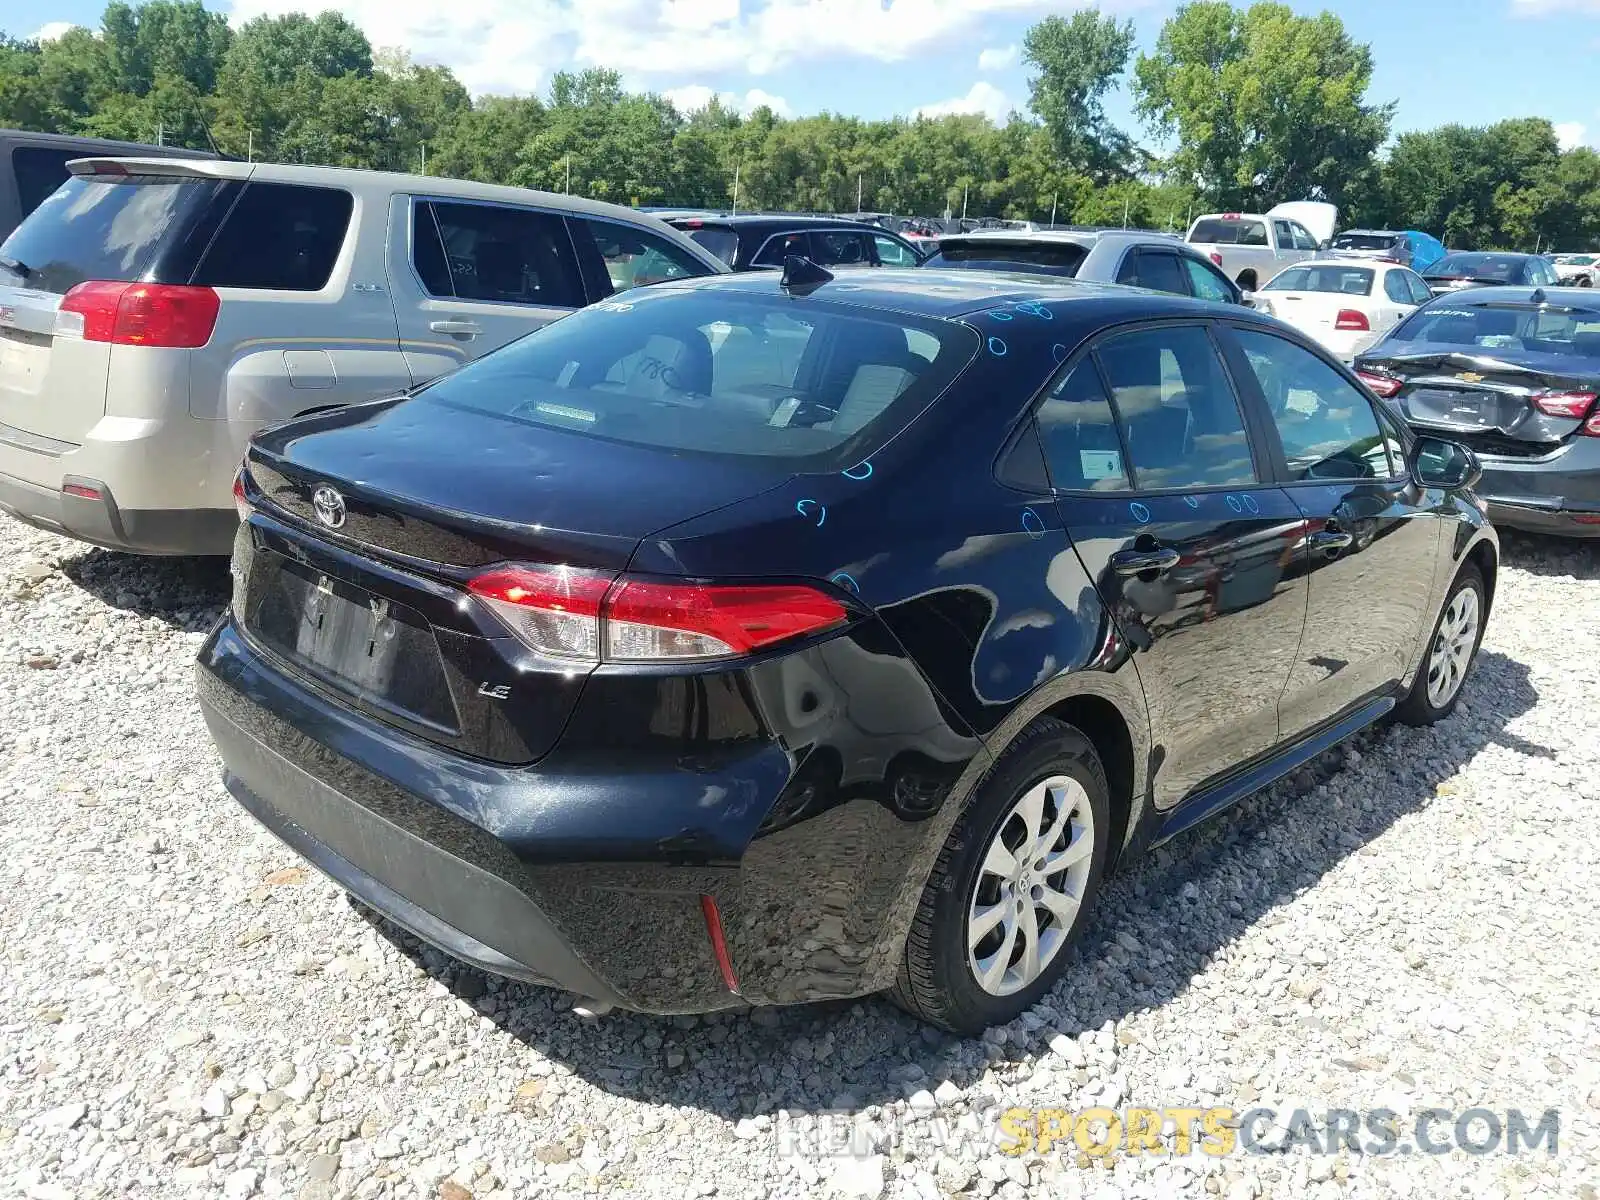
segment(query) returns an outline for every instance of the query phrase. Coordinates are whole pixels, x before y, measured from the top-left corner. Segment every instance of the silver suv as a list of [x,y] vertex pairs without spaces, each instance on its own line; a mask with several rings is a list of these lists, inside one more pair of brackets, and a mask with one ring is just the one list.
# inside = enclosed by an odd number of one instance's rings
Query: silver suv
[[106,547],[147,554],[227,554],[238,524],[230,488],[248,437],[265,425],[315,411],[387,396],[425,382],[573,310],[640,283],[727,270],[713,255],[662,222],[625,208],[567,196],[441,179],[339,169],[207,161],[96,158],[71,163],[72,176],[0,245],[0,509],[39,527]]

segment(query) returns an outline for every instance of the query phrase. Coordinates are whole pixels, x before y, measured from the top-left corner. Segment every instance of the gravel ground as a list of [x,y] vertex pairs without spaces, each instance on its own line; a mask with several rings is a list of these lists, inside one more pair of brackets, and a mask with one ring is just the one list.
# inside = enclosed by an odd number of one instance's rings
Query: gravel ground
[[[568,1193],[738,1197],[1141,1196],[1595,1196],[1600,1183],[1600,848],[1592,812],[1600,798],[1600,550],[1512,538],[1480,664],[1455,719],[1432,731],[1377,730],[1121,874],[1107,889],[1084,946],[1049,1002],[980,1042],[933,1035],[880,1001],[697,1019],[581,1018],[558,995],[481,976],[369,920],[232,805],[191,695],[190,659],[226,596],[221,565],[141,561],[85,548],[0,520],[0,1196],[505,1197]],[[1274,1153],[1008,1156],[993,1144],[999,1109],[1100,1105],[1393,1109],[1407,1144],[1411,1114],[1425,1108],[1560,1111],[1559,1152],[1312,1155],[1282,1127],[1266,1132]]]

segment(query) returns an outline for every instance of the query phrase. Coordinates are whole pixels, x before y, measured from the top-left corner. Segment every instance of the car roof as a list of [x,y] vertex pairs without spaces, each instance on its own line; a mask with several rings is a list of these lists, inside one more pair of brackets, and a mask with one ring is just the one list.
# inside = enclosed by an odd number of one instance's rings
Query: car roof
[[740,213],[680,217],[672,220],[699,220],[705,225],[726,226],[738,229],[766,227],[792,229],[823,228],[837,228],[860,229],[891,232],[869,221],[845,217],[820,216],[805,214],[790,214]]
[[113,138],[71,134],[45,133],[11,129],[0,129],[0,140],[36,146],[71,150],[81,148],[88,154],[102,155],[123,150],[147,152],[151,156],[183,158],[213,159],[219,157],[213,152],[177,147],[165,147]]
[[[929,268],[886,268],[843,272],[829,282],[789,295],[799,303],[812,296],[840,303],[928,317],[952,319],[1003,304],[1035,301],[1044,306],[1070,306],[1037,321],[1042,331],[1058,316],[1070,314],[1098,322],[1168,315],[1218,315],[1221,308],[1229,319],[1253,319],[1252,310],[1236,306],[1221,306],[1184,297],[1117,285],[1002,271]],[[683,279],[652,285],[651,290],[719,290],[760,295],[784,295],[780,272],[773,270]]]
[[349,168],[219,160],[90,154],[72,164],[116,163],[134,172],[162,175],[183,174],[215,178],[340,187],[358,193],[384,193],[397,192],[535,206],[600,217],[649,227],[661,225],[659,219],[631,208],[572,195],[447,178]]

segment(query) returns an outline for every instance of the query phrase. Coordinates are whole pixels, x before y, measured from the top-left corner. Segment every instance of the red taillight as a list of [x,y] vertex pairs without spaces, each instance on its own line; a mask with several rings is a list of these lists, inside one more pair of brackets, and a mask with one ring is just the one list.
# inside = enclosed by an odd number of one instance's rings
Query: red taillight
[[719,910],[714,899],[708,895],[701,895],[702,910],[713,952],[725,985],[729,991],[738,994],[739,986],[727,946]]
[[1586,435],[1600,437],[1600,410],[1597,410],[1594,414],[1589,417],[1580,428],[1580,432]]
[[1580,392],[1546,392],[1535,394],[1531,397],[1532,403],[1543,414],[1552,416],[1572,418],[1583,418],[1588,414],[1596,399],[1596,393]]
[[1210,259],[1215,265],[1219,267],[1223,266],[1223,258],[1220,252],[1214,251],[1209,254]]
[[520,639],[541,654],[587,661],[646,662],[722,659],[752,653],[784,640],[822,631],[843,623],[850,615],[842,603],[821,591],[802,585],[720,585],[636,579],[561,567],[501,567],[470,580],[469,591],[485,600]]
[[102,494],[98,489],[84,485],[72,483],[65,483],[61,489],[62,493],[73,497],[95,501],[103,500]]
[[1394,377],[1362,370],[1357,370],[1355,374],[1373,393],[1382,398],[1392,398],[1403,388],[1403,381]]
[[243,471],[241,470],[235,477],[233,484],[232,491],[235,508],[241,522],[247,521],[253,510],[247,498],[245,489]]
[[220,309],[220,296],[210,287],[103,281],[87,281],[72,288],[63,298],[57,316],[57,333],[76,334],[88,341],[135,346],[194,348],[204,346],[211,338]]
[[1370,331],[1370,325],[1367,316],[1358,310],[1350,309],[1342,309],[1337,314],[1334,326],[1336,330],[1349,331]]

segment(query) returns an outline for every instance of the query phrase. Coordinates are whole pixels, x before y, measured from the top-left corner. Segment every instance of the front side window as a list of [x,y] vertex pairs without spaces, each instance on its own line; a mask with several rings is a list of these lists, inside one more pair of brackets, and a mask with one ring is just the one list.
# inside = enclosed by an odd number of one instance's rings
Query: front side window
[[1415,273],[1404,272],[1413,303],[1420,306],[1432,300],[1432,293],[1423,279]]
[[1131,487],[1115,417],[1093,360],[1086,357],[1050,388],[1035,417],[1053,486],[1064,491],[1126,491]]
[[1170,327],[1145,330],[1114,336],[1095,349],[1123,431],[1136,490],[1248,486],[1258,481],[1239,405],[1208,334],[1201,327]]
[[784,470],[851,467],[933,402],[972,361],[979,347],[977,335],[964,325],[809,299],[802,308],[779,297],[668,287],[641,291],[576,312],[444,377],[418,393],[421,399],[525,423],[674,451],[761,458]]
[[1300,250],[1317,250],[1319,245],[1315,238],[1301,224],[1294,222],[1289,222],[1294,240],[1294,248]]
[[873,240],[879,262],[887,266],[916,266],[920,260],[908,247],[894,238],[874,234]]
[[589,219],[577,223],[591,235],[604,261],[613,292],[621,291],[662,281],[709,274],[706,267],[680,248],[646,231],[609,221]]
[[1282,338],[1255,330],[1238,329],[1234,332],[1266,399],[1279,434],[1292,481],[1387,479],[1395,473],[1384,438],[1370,403],[1353,384],[1316,355]]
[[205,285],[279,291],[319,291],[327,285],[349,229],[354,197],[340,189],[271,183],[249,183],[204,257],[194,282]]
[[1185,257],[1181,260],[1194,295],[1203,300],[1225,303],[1234,303],[1234,293],[1224,278],[1207,264],[1191,258]]
[[497,205],[423,201],[414,206],[413,252],[415,268],[428,293],[436,298],[576,308],[586,302],[572,244],[563,219],[551,214]]

